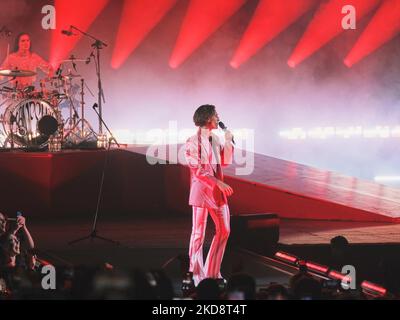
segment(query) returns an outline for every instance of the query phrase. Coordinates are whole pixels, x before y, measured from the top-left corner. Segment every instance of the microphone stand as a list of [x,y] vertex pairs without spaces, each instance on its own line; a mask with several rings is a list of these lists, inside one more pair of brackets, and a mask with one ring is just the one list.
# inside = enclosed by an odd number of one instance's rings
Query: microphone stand
[[83,35],[94,40],[95,41],[91,46],[96,50],[96,54],[94,57],[95,62],[96,72],[98,83],[98,96],[99,118],[99,134],[100,136],[103,132],[102,123],[103,125],[102,116],[102,103],[106,101],[105,100],[101,77],[101,69],[100,50],[108,46],[106,43],[83,31],[76,27],[71,25],[69,28],[74,29]]
[[103,188],[105,175],[105,171],[107,167],[110,150],[111,146],[111,142],[114,141],[120,148],[120,145],[114,137],[98,111],[96,109],[96,104],[94,104],[93,108],[102,123],[110,134],[109,143],[106,151],[100,184],[98,196],[96,209],[93,223],[92,230],[89,235],[69,242],[68,244],[71,245],[88,239],[92,240],[96,238],[119,246],[120,243],[114,240],[103,237],[97,235],[97,225],[99,210],[103,192]]
[[92,108],[93,108],[94,112],[95,111],[99,118],[102,124],[103,124],[110,135],[109,142],[114,141],[116,145],[117,143],[118,148],[120,148],[120,144],[117,141],[113,135],[111,131],[105,122],[100,114],[96,109],[96,104],[94,104]]

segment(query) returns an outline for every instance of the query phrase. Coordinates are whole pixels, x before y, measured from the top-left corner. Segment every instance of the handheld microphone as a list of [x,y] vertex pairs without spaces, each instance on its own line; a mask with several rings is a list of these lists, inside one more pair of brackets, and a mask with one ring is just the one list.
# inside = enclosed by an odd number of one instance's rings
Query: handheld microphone
[[[227,128],[223,122],[221,121],[220,120],[218,124],[220,128],[224,131],[228,130],[227,129]],[[233,136],[232,137],[232,143],[235,144],[235,142]]]

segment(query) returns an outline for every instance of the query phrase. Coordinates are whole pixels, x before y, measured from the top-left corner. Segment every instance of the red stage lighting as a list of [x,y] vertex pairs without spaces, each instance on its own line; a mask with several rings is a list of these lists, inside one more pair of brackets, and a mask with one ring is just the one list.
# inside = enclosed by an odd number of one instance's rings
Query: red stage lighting
[[341,281],[342,285],[351,283],[352,279],[351,276],[344,274],[334,270],[331,270],[328,275],[330,278]]
[[326,266],[322,265],[312,262],[306,262],[306,266],[308,270],[319,273],[326,274],[328,271],[330,269]]
[[[342,21],[343,17],[342,10],[344,6],[349,4],[349,1],[345,0],[330,0],[327,2],[322,2],[313,19],[308,26],[305,32],[294,50],[288,61],[289,67],[294,67],[310,56],[334,38],[343,32]],[[352,0],[351,3],[356,9],[356,18],[358,22],[363,17],[370,12],[380,4],[381,0]]]
[[350,67],[357,63],[364,58],[392,39],[400,33],[400,0],[385,0],[368,25],[358,40],[353,48],[344,60],[346,66]]
[[368,293],[372,294],[376,296],[385,296],[388,290],[383,287],[368,281],[363,281],[361,285],[362,289],[366,291]]
[[292,264],[297,264],[295,263],[299,260],[298,257],[295,256],[281,251],[279,251],[275,253],[275,257],[286,262],[288,262]]
[[284,1],[280,0],[261,0],[258,5],[251,21],[245,32],[235,53],[230,63],[233,68],[237,68],[255,54],[263,47],[307,12],[313,8],[318,2],[318,0],[288,0]]
[[57,14],[56,17],[56,29],[52,31],[52,35],[50,53],[50,62],[53,67],[57,67],[60,63],[61,60],[65,59],[78,42],[81,37],[81,35],[67,37],[61,33],[61,30],[68,30],[71,24],[82,30],[87,31],[92,23],[109,2],[109,0],[83,1],[79,0],[55,0],[55,6]]
[[173,52],[170,59],[169,64],[171,68],[176,68],[188,58],[202,43],[226,21],[247,1],[245,0],[191,0],[185,17]]
[[129,56],[140,44],[150,32],[173,7],[176,4],[177,0],[154,0],[150,1],[136,0],[125,0],[121,19],[112,58],[111,65],[114,69],[120,68]]

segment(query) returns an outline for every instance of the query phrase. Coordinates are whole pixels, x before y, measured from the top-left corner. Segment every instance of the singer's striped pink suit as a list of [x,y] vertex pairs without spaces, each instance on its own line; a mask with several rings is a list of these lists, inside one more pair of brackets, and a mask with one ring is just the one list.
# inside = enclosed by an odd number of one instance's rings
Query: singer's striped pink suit
[[[193,277],[196,287],[201,280],[208,278],[221,278],[220,269],[230,231],[230,216],[228,204],[226,197],[219,189],[216,184],[216,179],[223,180],[222,167],[232,163],[233,148],[230,142],[226,142],[225,145],[221,145],[219,138],[213,134],[209,137],[202,134],[200,128],[198,133],[187,140],[185,153],[187,162],[190,168],[191,176],[191,186],[190,190],[189,203],[192,207],[193,217],[189,251],[190,264],[189,271],[193,272]],[[203,248],[208,212],[215,223],[215,234],[205,262],[205,264],[203,258]]]

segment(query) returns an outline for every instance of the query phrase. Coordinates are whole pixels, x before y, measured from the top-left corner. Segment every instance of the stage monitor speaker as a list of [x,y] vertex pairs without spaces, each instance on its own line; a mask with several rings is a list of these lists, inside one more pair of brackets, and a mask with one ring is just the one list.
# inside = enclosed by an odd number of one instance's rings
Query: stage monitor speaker
[[258,214],[253,214],[231,215],[231,230],[229,242],[231,246],[240,247],[262,254],[272,254],[275,252],[279,239],[279,218],[277,214],[265,213],[256,213]]

